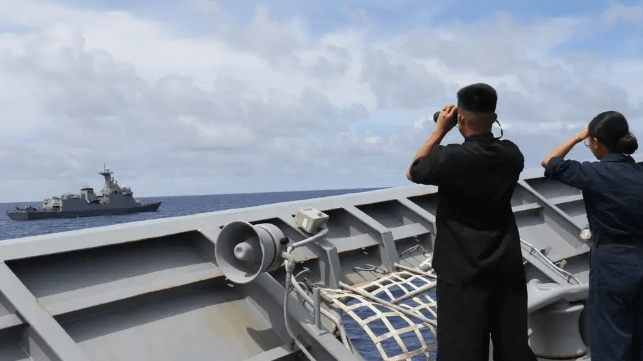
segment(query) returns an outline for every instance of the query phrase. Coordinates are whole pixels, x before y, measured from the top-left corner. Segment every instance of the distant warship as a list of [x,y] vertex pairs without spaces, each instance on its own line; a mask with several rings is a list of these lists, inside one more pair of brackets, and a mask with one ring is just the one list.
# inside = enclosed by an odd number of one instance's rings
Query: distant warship
[[79,194],[65,194],[59,197],[54,197],[44,200],[41,209],[30,206],[22,208],[16,207],[16,211],[7,211],[7,216],[13,220],[29,220],[51,218],[70,218],[109,215],[118,215],[142,212],[156,211],[163,202],[138,202],[133,197],[133,193],[129,187],[120,187],[116,180],[112,178],[113,172],[105,168],[99,174],[105,177],[105,184],[100,195],[95,194],[93,188],[82,188]]

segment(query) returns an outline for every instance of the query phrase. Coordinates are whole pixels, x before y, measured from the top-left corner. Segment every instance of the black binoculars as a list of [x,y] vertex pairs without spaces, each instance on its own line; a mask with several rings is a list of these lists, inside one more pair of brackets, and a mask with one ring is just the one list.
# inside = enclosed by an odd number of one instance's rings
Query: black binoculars
[[[453,119],[452,121],[454,125],[457,124],[458,110],[456,109],[454,114]],[[441,111],[439,111],[435,113],[433,117],[435,123],[436,121],[436,124],[439,117]]]

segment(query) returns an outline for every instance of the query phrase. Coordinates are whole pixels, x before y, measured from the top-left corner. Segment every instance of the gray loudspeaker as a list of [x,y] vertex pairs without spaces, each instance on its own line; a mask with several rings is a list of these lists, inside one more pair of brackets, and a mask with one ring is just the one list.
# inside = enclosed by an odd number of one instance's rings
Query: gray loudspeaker
[[271,271],[281,265],[283,259],[281,255],[286,249],[288,241],[279,228],[271,224],[263,224],[253,225],[244,221],[234,221],[224,226],[217,239],[215,247],[215,257],[218,266],[226,277],[233,282],[241,284],[251,282],[259,273]]

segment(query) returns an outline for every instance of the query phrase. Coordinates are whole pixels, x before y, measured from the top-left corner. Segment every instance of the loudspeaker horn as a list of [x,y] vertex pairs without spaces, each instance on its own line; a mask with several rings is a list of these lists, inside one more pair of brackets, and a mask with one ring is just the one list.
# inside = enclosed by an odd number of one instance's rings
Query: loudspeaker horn
[[253,225],[244,221],[233,221],[224,226],[217,238],[215,249],[215,256],[217,264],[225,276],[234,283],[242,284],[250,282],[262,272],[268,272],[280,266],[283,261],[282,253],[286,248],[289,241],[278,227],[270,223]]

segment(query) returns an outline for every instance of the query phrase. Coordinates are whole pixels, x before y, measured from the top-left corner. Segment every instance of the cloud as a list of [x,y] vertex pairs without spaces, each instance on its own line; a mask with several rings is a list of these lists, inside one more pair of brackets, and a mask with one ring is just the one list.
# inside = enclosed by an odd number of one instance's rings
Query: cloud
[[317,56],[315,63],[311,65],[308,65],[311,75],[319,78],[334,79],[343,77],[350,66],[350,52],[345,48],[332,45],[327,45],[327,49],[328,55],[326,56],[321,55]]
[[[0,166],[7,171],[0,175],[8,188],[0,201],[40,198],[95,183],[94,170],[106,162],[139,196],[381,186],[407,184],[404,173],[412,158],[434,128],[433,113],[446,103],[455,103],[456,90],[471,83],[486,82],[498,89],[498,112],[506,137],[521,145],[529,167],[537,166],[545,153],[582,129],[596,114],[613,108],[627,115],[635,132],[643,91],[636,80],[641,78],[640,58],[610,62],[594,50],[567,50],[592,26],[590,17],[570,16],[519,22],[514,15],[500,12],[466,23],[436,23],[384,31],[377,12],[393,8],[398,15],[419,5],[412,1],[366,3],[355,0],[343,10],[348,22],[328,29],[310,28],[313,20],[304,16],[321,10],[303,9],[300,16],[280,17],[273,8],[259,7],[246,18],[231,15],[225,6],[206,0],[186,2],[180,11],[202,15],[194,28],[136,12],[81,9],[54,3],[7,0],[0,18],[6,26],[0,33],[0,77],[6,85],[0,89]],[[23,186],[40,179],[44,173],[56,178],[36,190]],[[444,143],[463,141],[456,129],[446,136]],[[623,7],[618,3],[606,11],[605,15]]]
[[351,22],[363,26],[368,25],[371,21],[366,11],[362,8],[354,6],[344,5],[341,9],[341,14],[347,18]]
[[529,24],[520,23],[508,13],[499,12],[470,24],[446,24],[437,29],[424,29],[410,33],[400,49],[419,59],[437,60],[452,72],[472,72],[485,76],[500,76],[525,71],[536,72],[540,64],[551,62],[553,49],[570,41],[588,25],[583,18],[567,17],[543,20]]
[[190,9],[202,15],[208,16],[212,16],[220,14],[221,10],[217,2],[210,0],[190,0],[192,1],[187,1],[185,5]]
[[430,73],[425,66],[412,59],[405,58],[403,62],[396,62],[390,59],[388,55],[380,50],[370,50],[365,54],[363,62],[364,66],[361,81],[367,84],[375,95],[379,107],[386,108],[405,108],[412,109],[425,107],[428,100],[441,95],[445,90],[445,85],[437,73]]
[[608,9],[604,11],[603,16],[603,20],[608,26],[612,26],[620,22],[625,22],[640,23],[643,19],[643,9],[640,5],[626,6],[618,2],[610,1],[611,5]]
[[434,123],[432,116],[432,115],[425,114],[420,117],[413,122],[413,131],[418,132],[423,131],[428,128],[431,124],[432,123]]
[[224,34],[222,38],[227,44],[236,48],[242,51],[248,51],[257,54],[265,61],[269,62],[271,66],[280,69],[296,69],[301,67],[300,59],[296,56],[295,51],[303,46],[306,41],[306,31],[301,22],[296,19],[284,24],[271,20],[267,10],[259,7],[249,26],[234,29]]

